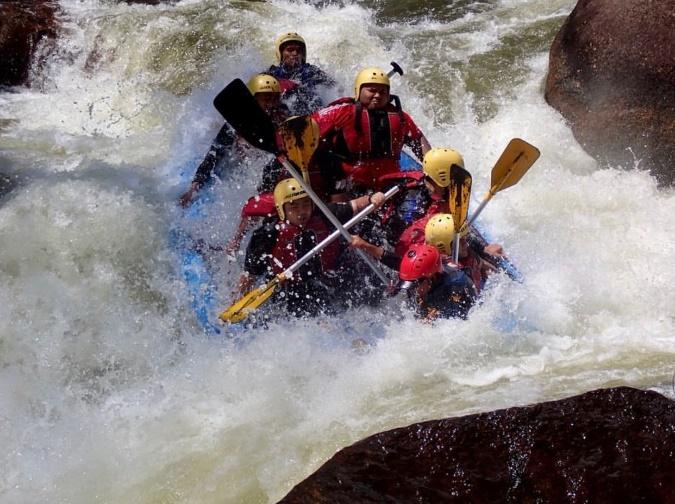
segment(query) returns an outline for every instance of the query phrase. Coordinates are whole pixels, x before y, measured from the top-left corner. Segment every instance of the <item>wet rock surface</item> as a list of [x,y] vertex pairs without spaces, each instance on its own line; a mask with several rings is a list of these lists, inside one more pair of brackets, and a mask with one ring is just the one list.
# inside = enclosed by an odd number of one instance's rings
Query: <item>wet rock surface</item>
[[508,502],[517,503],[606,503],[629,502],[672,503],[675,495],[675,402],[655,392],[621,387],[594,391],[562,400],[468,416],[421,423],[373,435],[339,452],[279,502],[287,504],[298,503]]
[[0,86],[15,86],[29,84],[31,69],[35,63],[39,66],[49,53],[52,48],[58,32],[59,24],[56,16],[59,2],[53,1],[27,0],[11,1],[0,2],[0,63]]
[[675,184],[675,3],[671,0],[580,0],[557,35],[551,47],[545,94],[546,100],[568,120],[576,138],[587,152],[602,162],[633,169],[636,159],[641,160],[639,167],[651,170],[661,184]]

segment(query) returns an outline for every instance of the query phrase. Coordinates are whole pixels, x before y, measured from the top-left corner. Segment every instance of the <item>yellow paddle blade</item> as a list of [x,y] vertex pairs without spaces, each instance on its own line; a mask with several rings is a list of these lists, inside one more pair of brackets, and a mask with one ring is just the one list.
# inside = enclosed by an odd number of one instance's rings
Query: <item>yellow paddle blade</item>
[[453,217],[453,222],[456,230],[460,230],[466,219],[468,214],[471,193],[472,177],[468,171],[456,165],[452,165],[450,173],[449,198],[449,210]]
[[319,144],[319,128],[317,123],[309,116],[291,117],[280,126],[279,131],[284,144],[287,157],[297,166],[301,169],[305,182],[309,182],[308,177],[308,169],[310,161]]
[[509,143],[492,170],[490,195],[492,195],[517,183],[540,156],[540,152],[537,148],[523,140],[518,138],[514,138]]
[[229,323],[236,323],[242,321],[248,316],[250,312],[255,310],[273,294],[277,285],[279,284],[279,277],[276,277],[264,286],[255,289],[244,296],[221,313],[218,317],[223,321]]

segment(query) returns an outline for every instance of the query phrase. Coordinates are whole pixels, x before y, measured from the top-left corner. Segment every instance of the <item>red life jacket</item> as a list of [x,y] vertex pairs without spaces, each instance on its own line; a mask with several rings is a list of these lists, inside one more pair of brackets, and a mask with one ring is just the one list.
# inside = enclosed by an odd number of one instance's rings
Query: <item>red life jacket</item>
[[405,193],[405,189],[413,189],[419,186],[424,178],[424,173],[420,171],[399,171],[381,176],[378,181],[378,186],[383,192],[396,185],[404,189],[395,197],[386,202],[379,212],[381,223],[386,226],[395,211],[400,199]]
[[378,180],[378,185],[385,187],[396,185],[401,185],[407,188],[414,188],[420,185],[426,175],[421,171],[396,171],[398,172],[389,173],[381,176]]
[[[308,251],[330,235],[332,231],[328,226],[324,219],[315,213],[304,228],[285,222],[280,224],[279,230],[276,241],[271,253],[272,257],[272,267],[275,274],[281,273],[302,257],[296,249],[297,244],[297,240],[304,232],[305,236],[312,234],[314,235],[314,243],[304,251]],[[318,254],[320,261],[322,272],[327,272],[335,268],[340,251],[339,241],[335,240]]]
[[370,111],[351,98],[343,98],[332,103],[329,107],[314,114],[321,132],[329,131],[334,127],[331,150],[342,159],[342,171],[354,184],[369,188],[380,189],[379,180],[382,176],[400,171],[399,159],[404,143],[412,139],[417,140],[423,136],[410,117],[397,106],[390,104],[384,109]]

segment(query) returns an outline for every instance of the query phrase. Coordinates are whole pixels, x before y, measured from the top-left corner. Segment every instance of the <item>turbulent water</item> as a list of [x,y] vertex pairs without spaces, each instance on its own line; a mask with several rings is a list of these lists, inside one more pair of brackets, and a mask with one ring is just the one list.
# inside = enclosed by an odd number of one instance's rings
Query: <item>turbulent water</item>
[[[543,88],[550,42],[575,3],[569,0],[492,0],[481,2],[323,2],[188,0],[156,7],[134,6],[103,0],[61,0],[64,29],[57,51],[32,86],[0,94],[0,171],[14,188],[0,199],[0,501],[4,503],[61,503],[274,502],[340,448],[374,432],[426,420],[560,398],[603,386],[627,385],[654,389],[672,396],[675,349],[674,194],[634,167],[600,167],[581,150],[559,114],[544,103]],[[397,61],[407,72],[392,87],[433,144],[461,150],[478,194],[488,188],[490,169],[511,137],[521,137],[540,148],[542,157],[519,184],[497,195],[483,213],[483,224],[506,248],[527,279],[522,285],[499,276],[467,321],[448,320],[429,325],[371,310],[355,310],[335,319],[283,322],[228,338],[206,338],[195,321],[169,238],[171,226],[180,216],[175,203],[222,122],[210,100],[233,77],[247,78],[274,61],[273,39],[286,30],[298,30],[308,41],[310,61],[329,71],[348,94],[357,69]],[[259,177],[260,156],[230,172],[216,189],[222,211],[201,229],[212,243],[223,243],[233,232],[239,207],[252,192]],[[220,305],[226,306],[242,263],[214,255]],[[357,349],[351,343],[361,337],[368,344]]]

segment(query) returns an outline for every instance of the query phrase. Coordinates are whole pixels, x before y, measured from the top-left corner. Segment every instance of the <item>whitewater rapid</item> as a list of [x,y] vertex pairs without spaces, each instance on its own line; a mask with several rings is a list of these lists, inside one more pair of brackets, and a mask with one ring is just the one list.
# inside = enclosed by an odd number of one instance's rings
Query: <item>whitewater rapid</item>
[[[433,13],[414,3],[408,11],[379,1],[344,4],[191,0],[153,7],[94,0],[61,0],[64,29],[56,52],[34,86],[0,94],[0,172],[16,180],[16,188],[0,200],[0,447],[0,503],[185,502],[275,502],[337,450],[375,432],[415,422],[561,398],[600,387],[622,385],[650,388],[674,398],[675,212],[673,189],[657,190],[655,179],[633,167],[602,167],[583,152],[560,115],[544,102],[543,89],[550,43],[574,1],[516,0],[437,7]],[[358,68],[397,61],[406,71],[392,89],[434,146],[456,147],[463,155],[477,196],[487,190],[492,166],[510,139],[520,137],[539,147],[542,157],[519,184],[497,195],[484,212],[481,221],[526,276],[523,285],[498,277],[467,321],[448,320],[429,325],[375,310],[355,310],[339,318],[281,322],[228,339],[204,337],[194,319],[168,235],[180,214],[175,203],[223,122],[210,102],[233,77],[247,78],[272,63],[277,33],[295,29],[307,39],[310,61],[330,72],[347,95]],[[263,153],[231,172],[215,190],[220,206],[198,232],[211,243],[223,243],[234,230],[241,204],[253,193]],[[219,301],[227,306],[242,263],[214,255]]]

